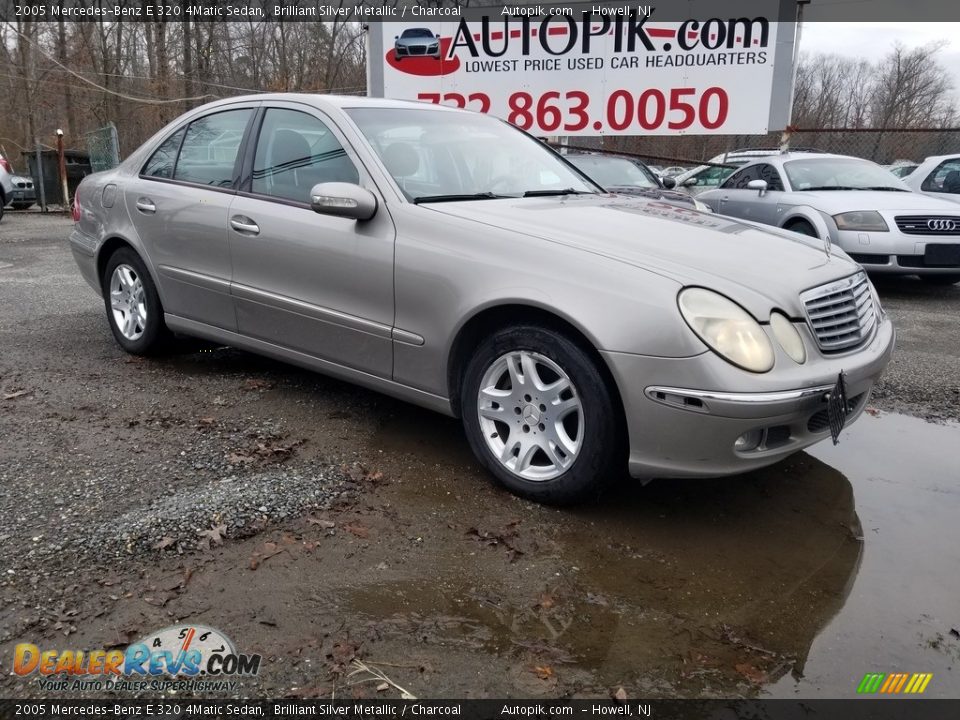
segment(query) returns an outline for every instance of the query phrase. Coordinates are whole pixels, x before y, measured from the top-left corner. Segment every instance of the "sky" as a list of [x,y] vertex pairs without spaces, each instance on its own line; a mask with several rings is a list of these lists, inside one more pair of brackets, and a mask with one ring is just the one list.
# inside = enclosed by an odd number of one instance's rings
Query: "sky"
[[943,50],[939,60],[953,78],[956,93],[960,96],[960,23],[956,22],[804,22],[801,30],[800,49],[807,52],[831,52],[856,57],[863,57],[872,61],[882,58],[897,40],[909,48],[955,37]]

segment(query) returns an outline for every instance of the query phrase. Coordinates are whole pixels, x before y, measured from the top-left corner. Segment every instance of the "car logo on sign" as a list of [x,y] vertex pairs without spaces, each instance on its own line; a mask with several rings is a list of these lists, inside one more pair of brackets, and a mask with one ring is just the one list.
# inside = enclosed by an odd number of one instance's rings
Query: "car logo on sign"
[[956,220],[946,219],[929,219],[926,224],[928,229],[933,231],[950,232],[957,230],[958,226]]

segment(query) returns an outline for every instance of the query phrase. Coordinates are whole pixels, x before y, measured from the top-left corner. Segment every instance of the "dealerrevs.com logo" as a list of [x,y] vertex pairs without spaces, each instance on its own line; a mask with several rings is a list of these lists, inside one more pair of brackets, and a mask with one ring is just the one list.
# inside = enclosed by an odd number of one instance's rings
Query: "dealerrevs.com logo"
[[[688,20],[681,23],[649,24],[646,16],[631,15],[598,19],[585,12],[580,18],[551,16],[540,19],[498,19],[484,18],[478,23],[461,20],[452,35],[443,37],[427,28],[412,28],[397,36],[393,47],[387,51],[385,58],[389,66],[408,75],[439,76],[458,72],[464,59],[496,59],[508,55],[523,58],[537,53],[557,58],[589,57],[601,47],[606,53],[625,54],[668,53],[675,57],[657,60],[657,66],[712,64],[708,57],[716,58],[717,51],[749,51],[753,56],[747,62],[766,63],[766,50],[770,43],[770,22],[765,18],[714,18],[703,20]],[[635,60],[628,67],[641,67]]]
[[187,691],[234,690],[239,683],[232,678],[258,675],[261,655],[238,653],[232,641],[220,631],[200,625],[182,625],[168,627],[146,636],[122,650],[43,649],[32,643],[18,643],[14,649],[13,674],[26,679],[35,677],[41,689],[47,691],[95,691],[112,690],[149,691],[181,690]]

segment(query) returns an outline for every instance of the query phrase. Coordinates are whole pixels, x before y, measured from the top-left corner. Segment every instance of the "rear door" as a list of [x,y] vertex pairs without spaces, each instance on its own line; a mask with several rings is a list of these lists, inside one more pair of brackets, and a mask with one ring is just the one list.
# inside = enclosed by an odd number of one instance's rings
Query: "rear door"
[[236,330],[236,317],[230,292],[231,264],[227,236],[228,212],[239,179],[240,149],[244,135],[259,103],[246,103],[213,112],[196,119],[178,129],[161,144],[133,182],[123,188],[127,210],[153,264],[165,311],[170,314],[226,329]]
[[[233,262],[233,285],[239,333],[387,379],[392,375],[392,329],[394,321],[394,226],[375,185],[333,121],[315,108],[295,103],[270,103],[263,112],[249,164],[250,172],[229,210],[229,241]],[[309,207],[311,187],[320,182],[345,182],[363,185],[378,197],[379,208],[373,219],[361,221],[318,214]]]

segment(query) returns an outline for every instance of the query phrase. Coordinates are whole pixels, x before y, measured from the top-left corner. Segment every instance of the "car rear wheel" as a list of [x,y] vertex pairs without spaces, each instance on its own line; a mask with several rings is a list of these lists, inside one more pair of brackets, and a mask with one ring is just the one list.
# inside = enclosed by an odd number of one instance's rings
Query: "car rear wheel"
[[928,284],[940,286],[948,286],[960,282],[960,274],[943,274],[939,275],[921,275],[920,279]]
[[784,229],[788,230],[812,237],[819,237],[811,224],[804,220],[796,220],[785,224]]
[[113,335],[122,348],[131,354],[144,355],[155,353],[162,349],[170,335],[163,320],[163,309],[154,284],[141,258],[131,248],[121,248],[114,252],[107,262],[101,284],[107,316]]
[[554,504],[568,504],[598,493],[613,476],[616,462],[620,460],[617,406],[593,359],[571,340],[556,331],[536,326],[515,326],[498,331],[484,340],[475,352],[464,373],[461,393],[464,426],[471,448],[482,464],[509,490],[536,501]]

